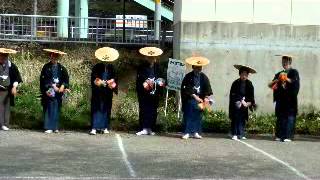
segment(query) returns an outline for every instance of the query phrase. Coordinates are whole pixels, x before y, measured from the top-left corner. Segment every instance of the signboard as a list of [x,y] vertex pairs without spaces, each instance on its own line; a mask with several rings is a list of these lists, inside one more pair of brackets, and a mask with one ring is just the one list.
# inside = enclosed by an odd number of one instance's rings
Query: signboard
[[[128,28],[148,28],[147,16],[141,15],[125,15],[125,27]],[[120,19],[123,19],[123,15],[116,15],[116,27],[118,28],[122,28],[123,26],[123,20]]]
[[181,85],[186,71],[186,66],[184,62],[183,61],[169,58],[167,73],[167,88],[171,90],[175,90],[177,91],[181,89]]

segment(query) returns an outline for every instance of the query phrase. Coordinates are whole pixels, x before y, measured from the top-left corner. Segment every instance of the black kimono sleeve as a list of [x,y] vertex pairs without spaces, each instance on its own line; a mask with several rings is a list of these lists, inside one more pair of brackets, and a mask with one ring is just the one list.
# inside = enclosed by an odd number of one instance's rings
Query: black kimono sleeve
[[11,89],[13,88],[13,83],[17,82],[20,83],[22,82],[22,79],[19,71],[17,67],[14,63],[11,63],[11,66],[9,70],[10,82],[9,90],[10,98],[10,105],[12,106],[16,105],[14,103],[14,97],[11,93]]
[[116,94],[118,94],[118,78],[117,73],[113,65],[112,64],[108,64],[108,69],[110,73],[110,78],[108,79],[114,79],[115,83],[116,83],[116,87],[111,90]]
[[289,92],[291,96],[297,96],[299,92],[300,86],[300,79],[298,71],[296,69],[292,69],[290,72],[290,74],[288,75],[291,80],[290,86],[290,90]]
[[42,69],[41,71],[40,78],[40,90],[41,94],[45,94],[48,89],[52,86],[52,81],[49,77],[49,64],[45,64]]
[[[273,102],[275,102],[278,98],[279,94],[277,90],[273,90]],[[279,72],[276,74],[275,75],[273,79],[273,81],[277,80],[278,79],[281,72]]]
[[248,102],[252,102],[250,103],[255,104],[254,91],[254,87],[251,81],[247,80],[246,83],[247,83],[246,86],[246,100],[244,101]]
[[233,82],[231,87],[230,92],[229,99],[230,97],[230,103],[234,103],[233,104],[238,101],[241,101],[243,97],[242,97],[238,91],[239,91],[240,82],[241,81],[237,80]]
[[91,82],[90,80],[91,84],[91,87],[94,88],[95,86],[94,82],[96,78],[100,78],[102,77],[98,77],[97,66],[97,64],[93,66],[91,73]]
[[202,79],[201,86],[202,84],[201,90],[202,88],[201,98],[206,98],[204,97],[209,96],[213,94],[209,79],[203,72],[202,75]]
[[148,75],[145,70],[145,66],[147,65],[142,65],[138,67],[136,81],[136,89],[138,96],[142,96],[147,92],[144,89],[143,84],[148,77]]
[[61,75],[60,80],[61,78],[61,84],[59,85],[64,85],[64,86],[67,90],[69,87],[69,75],[66,68],[62,65],[60,65],[61,67]]
[[237,80],[233,82],[230,90],[229,99],[229,118],[232,119],[233,119],[234,114],[235,102],[240,101],[242,97],[238,94],[237,90],[239,85],[237,84],[239,84],[238,80]]
[[10,79],[10,88],[12,88],[14,82],[16,82],[21,83],[22,81],[22,79],[19,71],[17,67],[14,63],[12,63],[10,69],[9,73]]
[[182,110],[183,112],[185,108],[188,101],[192,98],[193,98],[192,95],[196,93],[193,87],[194,87],[194,83],[192,78],[193,76],[192,72],[186,74],[182,82],[181,87],[181,98],[182,106]]
[[193,89],[194,85],[193,83],[192,74],[190,73],[188,73],[184,78],[181,85],[181,96],[182,100],[188,100],[186,99],[192,98],[192,94],[196,93],[195,92],[194,87]]

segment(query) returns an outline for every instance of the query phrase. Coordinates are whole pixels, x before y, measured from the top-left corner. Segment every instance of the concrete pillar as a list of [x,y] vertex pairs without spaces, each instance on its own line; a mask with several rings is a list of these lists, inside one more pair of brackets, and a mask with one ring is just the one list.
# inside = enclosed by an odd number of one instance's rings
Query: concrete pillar
[[180,44],[181,34],[180,25],[182,14],[182,0],[175,0],[174,5],[173,27],[174,28],[173,35],[173,57],[176,59],[180,59]]
[[[32,20],[32,32],[33,36],[36,36],[37,32],[37,21],[36,17],[33,17]],[[34,0],[33,3],[33,15],[37,15],[37,4],[38,4],[37,0]]]
[[57,21],[57,29],[58,37],[67,38],[68,38],[68,27],[69,9],[69,0],[57,0],[58,9],[57,11],[57,15],[60,16]]
[[160,34],[161,22],[160,24],[161,18],[161,0],[155,0],[155,12],[154,16],[155,24],[155,40],[159,40]]
[[83,38],[87,38],[88,36],[88,0],[76,0],[75,3],[75,12],[76,20],[75,18],[76,23],[75,23],[77,28],[76,31],[77,37]]

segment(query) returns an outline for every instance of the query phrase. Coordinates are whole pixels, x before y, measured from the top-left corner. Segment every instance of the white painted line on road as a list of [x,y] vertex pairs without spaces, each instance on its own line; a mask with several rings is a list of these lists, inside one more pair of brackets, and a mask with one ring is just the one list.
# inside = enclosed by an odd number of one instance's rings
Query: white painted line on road
[[[18,177],[13,177],[7,176],[9,177],[0,177],[0,180],[36,180],[40,180],[44,179],[49,180],[160,180],[160,178],[132,178],[134,177],[128,178],[123,178],[105,177],[50,177],[52,176],[48,177],[43,176],[35,177],[30,176],[22,177],[24,176]],[[181,180],[190,180],[188,179],[178,179]],[[212,180],[211,178],[210,180]]]
[[297,175],[302,178],[306,180],[312,180],[312,179],[308,177],[304,174],[299,171],[295,168],[293,167],[288,163],[283,161],[268,153],[248,143],[244,142],[240,140],[236,140],[241,143],[258,152],[259,152],[273,160],[285,166],[292,171]]
[[134,170],[133,171],[133,167],[128,159],[128,157],[123,145],[122,139],[120,135],[118,134],[116,134],[117,142],[118,140],[118,145],[121,151],[123,158],[124,161],[129,171],[131,177],[136,177],[136,174]]
[[7,176],[9,177],[0,177],[0,180],[40,180],[44,179],[47,180],[160,180],[164,179],[173,180],[231,180],[229,179],[219,179],[205,178],[197,179],[199,178],[192,179],[188,179],[176,178],[178,179],[170,178],[132,178],[134,177],[128,178],[123,178],[105,177],[44,177],[46,176],[34,177],[29,176],[23,177],[13,177]]

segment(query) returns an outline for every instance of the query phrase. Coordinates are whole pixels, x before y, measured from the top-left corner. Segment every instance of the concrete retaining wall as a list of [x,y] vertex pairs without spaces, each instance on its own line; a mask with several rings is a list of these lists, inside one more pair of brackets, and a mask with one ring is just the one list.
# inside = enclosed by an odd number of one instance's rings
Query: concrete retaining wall
[[287,53],[297,56],[293,62],[293,67],[300,71],[301,87],[299,97],[300,110],[320,109],[320,71],[320,63],[319,59],[320,51],[320,35],[319,26],[303,26],[260,24],[236,23],[215,22],[211,21],[209,22],[176,22],[175,27],[174,52],[174,58],[183,59],[193,54],[200,55],[210,58],[211,62],[204,70],[210,79],[216,100],[218,109],[227,110],[229,95],[231,84],[238,76],[238,71],[233,68],[233,64],[246,64],[255,68],[259,73],[250,76],[255,88],[255,96],[259,107],[259,112],[273,112],[272,92],[266,85],[272,80],[275,73],[282,70],[280,57],[275,56],[276,54]]

